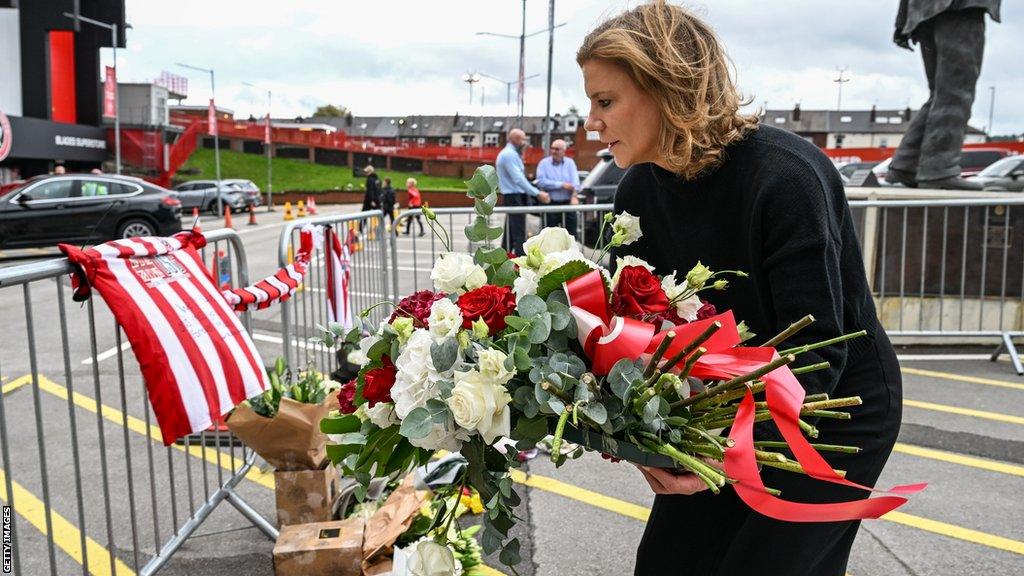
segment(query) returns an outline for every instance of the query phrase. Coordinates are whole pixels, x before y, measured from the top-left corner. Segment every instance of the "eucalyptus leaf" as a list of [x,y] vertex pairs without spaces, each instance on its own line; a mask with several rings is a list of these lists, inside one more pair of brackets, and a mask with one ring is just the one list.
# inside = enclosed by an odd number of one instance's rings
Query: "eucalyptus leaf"
[[643,422],[646,424],[652,424],[655,419],[659,416],[659,403],[658,401],[660,397],[653,397],[648,400],[643,409]]
[[522,317],[515,315],[505,316],[505,321],[508,326],[517,331],[522,330],[526,328],[530,325],[530,321]]
[[446,338],[438,342],[432,343],[430,348],[431,358],[434,368],[438,372],[445,372],[451,369],[457,359],[459,347],[458,342],[455,338]]
[[[510,260],[505,260],[496,268],[491,268],[489,274],[490,283],[499,286],[512,286],[518,276],[515,269],[515,264]],[[494,239],[501,236],[502,228],[495,228],[498,232]]]
[[517,564],[521,561],[520,552],[520,544],[517,538],[514,538],[506,544],[499,555],[499,560],[504,564],[508,566],[513,566]]
[[551,329],[551,315],[545,312],[532,321],[528,334],[530,343],[539,344],[545,342],[549,337]]
[[476,263],[481,265],[486,264],[495,265],[499,266],[507,260],[508,260],[508,254],[502,247],[494,248],[479,247],[476,252],[474,259]]
[[489,194],[497,190],[498,184],[498,180],[497,173],[494,167],[489,165],[484,165],[477,168],[469,181],[464,181],[468,189],[468,196],[483,199]]
[[596,402],[591,402],[581,405],[582,412],[591,420],[600,426],[607,422],[608,418],[608,414],[603,404]]
[[400,434],[405,437],[411,439],[418,439],[426,437],[430,433],[432,426],[432,420],[431,413],[424,407],[419,407],[412,410],[401,423]]
[[636,368],[631,360],[624,358],[615,363],[607,376],[606,380],[614,394],[618,397],[624,399],[627,391],[636,379],[642,378],[642,373]]
[[539,297],[535,295],[525,295],[517,302],[517,311],[522,318],[532,319],[547,312],[547,304]]

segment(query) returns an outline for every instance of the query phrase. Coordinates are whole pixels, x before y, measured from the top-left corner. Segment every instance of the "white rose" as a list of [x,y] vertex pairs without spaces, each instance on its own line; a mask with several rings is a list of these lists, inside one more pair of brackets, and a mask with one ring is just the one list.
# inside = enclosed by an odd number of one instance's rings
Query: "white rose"
[[394,362],[397,374],[391,394],[395,404],[395,411],[400,419],[404,419],[413,409],[424,406],[427,401],[439,395],[438,379],[433,367],[430,350],[433,339],[429,332],[423,329],[416,329]]
[[539,278],[536,272],[522,266],[519,270],[519,277],[513,281],[513,292],[515,293],[517,302],[526,295],[535,295],[538,287]]
[[424,539],[415,544],[415,548],[411,552],[407,566],[408,571],[411,576],[454,576],[458,574],[455,557],[452,551],[448,546],[442,545],[428,539]]
[[697,311],[704,305],[696,294],[694,294],[684,299],[678,299],[688,288],[686,283],[680,284],[676,282],[675,273],[663,278],[662,283],[662,287],[671,303],[674,299],[677,315],[687,321],[691,322],[697,319]]
[[577,247],[576,241],[568,231],[560,227],[551,227],[543,229],[536,235],[525,241],[523,246],[524,252],[529,252],[531,248],[536,248],[542,255],[546,256],[553,253],[568,250]]
[[441,298],[431,304],[430,314],[428,318],[429,332],[438,340],[456,336],[463,323],[463,317],[461,311],[456,304],[447,298]]
[[453,419],[449,416],[445,423],[434,423],[429,433],[425,437],[417,439],[408,439],[409,443],[416,447],[428,450],[445,450],[451,452],[457,452],[461,450],[463,442],[469,440],[469,433],[465,430],[459,429]]
[[481,287],[487,283],[487,278],[486,273],[482,267],[478,265],[475,265],[471,272],[467,276],[464,285],[466,291],[474,290]]
[[490,382],[478,371],[473,370],[466,372],[455,372],[455,384],[447,403],[452,412],[455,422],[465,429],[478,432],[487,444],[492,444],[499,436],[507,436],[510,432],[510,411],[508,407],[511,398],[504,386]]
[[624,211],[616,216],[612,224],[613,236],[618,237],[618,245],[624,245],[631,244],[643,236],[639,218]]
[[498,384],[503,385],[513,378],[516,372],[508,370],[505,366],[507,355],[501,351],[496,349],[488,348],[478,352],[478,362],[480,371],[485,380]]
[[[644,260],[634,256],[628,255],[626,256],[616,258],[616,272],[612,278],[611,283],[613,289],[617,285],[622,269],[628,266],[642,266],[652,273],[656,269]],[[673,297],[669,296],[669,300]]]
[[373,407],[369,407],[368,403],[363,405],[365,408],[365,413],[370,422],[382,429],[387,428],[395,424],[399,423],[398,417],[395,413],[394,404],[382,402],[377,402]]
[[587,264],[591,269],[596,269],[597,265],[587,259],[577,246],[563,251],[551,253],[545,257],[544,261],[538,270],[537,274],[539,278],[543,278],[544,276],[571,261],[581,261]]
[[452,293],[461,292],[469,275],[475,272],[475,268],[480,268],[473,261],[472,257],[467,254],[450,252],[440,255],[431,272],[431,278],[437,290]]

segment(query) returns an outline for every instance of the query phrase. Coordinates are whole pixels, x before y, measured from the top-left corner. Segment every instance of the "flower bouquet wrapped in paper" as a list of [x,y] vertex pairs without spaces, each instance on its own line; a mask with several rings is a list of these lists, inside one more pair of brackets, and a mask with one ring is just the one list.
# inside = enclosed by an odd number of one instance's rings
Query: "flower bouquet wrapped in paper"
[[[857,447],[810,444],[804,436],[815,437],[813,418],[849,418],[841,409],[861,402],[858,398],[806,397],[794,374],[825,367],[811,365],[792,372],[788,366],[800,353],[859,335],[850,334],[797,349],[777,351],[772,347],[814,320],[806,317],[759,348],[741,346],[751,334],[726,311],[720,313],[700,298],[704,291],[727,289],[728,277],[745,277],[740,271],[715,272],[699,264],[680,278],[675,274],[659,278],[646,263],[633,257],[619,260],[614,275],[600,265],[610,248],[632,243],[643,234],[639,220],[627,214],[606,217],[599,238],[611,238],[589,258],[564,228],[545,228],[525,243],[526,256],[511,259],[503,249],[490,246],[503,232],[488,221],[497,200],[495,171],[483,166],[467,184],[476,209],[475,223],[465,228],[465,237],[479,246],[472,255],[452,251],[449,236],[428,209],[427,222],[447,249],[431,270],[434,289],[404,297],[387,319],[375,327],[367,322],[344,337],[359,344],[358,360],[363,364],[358,379],[342,391],[342,409],[322,422],[322,429],[338,440],[327,448],[331,459],[361,482],[421,464],[438,451],[460,451],[469,464],[458,482],[478,491],[486,508],[481,539],[485,554],[501,548],[501,561],[512,566],[519,561],[517,540],[505,541],[518,500],[508,471],[519,464],[514,450],[503,450],[495,442],[508,436],[524,449],[553,433],[553,457],[558,464],[582,454],[585,447],[642,464],[682,468],[697,475],[715,492],[729,482],[753,509],[786,521],[820,521],[875,517],[905,502],[903,495],[923,486],[900,487],[879,498],[829,504],[789,503],[760,481],[759,466],[770,466],[807,474],[824,481],[856,486],[827,464],[818,451],[856,451]],[[753,424],[774,419],[783,440],[754,442]],[[565,456],[559,448],[566,434],[583,447]]]

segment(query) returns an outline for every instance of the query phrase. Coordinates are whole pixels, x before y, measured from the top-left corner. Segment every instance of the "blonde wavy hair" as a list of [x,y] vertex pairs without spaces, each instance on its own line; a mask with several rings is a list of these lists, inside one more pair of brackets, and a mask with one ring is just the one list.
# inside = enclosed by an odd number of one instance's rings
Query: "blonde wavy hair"
[[731,72],[731,62],[715,33],[707,24],[682,7],[667,4],[664,0],[655,0],[608,19],[587,35],[577,53],[577,63],[582,66],[588,60],[597,59],[609,61],[621,66],[644,91],[650,95],[660,109],[662,120],[658,149],[671,171],[689,179],[722,163],[725,148],[757,127],[758,116],[739,114],[739,107],[750,102],[742,99]]

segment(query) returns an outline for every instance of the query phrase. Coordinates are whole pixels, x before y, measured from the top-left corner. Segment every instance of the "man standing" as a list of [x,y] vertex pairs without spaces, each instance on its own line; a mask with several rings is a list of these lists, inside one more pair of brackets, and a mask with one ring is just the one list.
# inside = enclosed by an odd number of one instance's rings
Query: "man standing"
[[[496,167],[503,206],[527,206],[527,196],[536,198],[542,203],[548,203],[550,199],[548,193],[539,190],[530,183],[525,174],[525,166],[521,156],[527,141],[525,132],[517,127],[508,132],[506,147],[497,156]],[[522,246],[526,238],[526,214],[507,214],[503,247],[520,256],[524,255]]]
[[930,92],[929,98],[914,118],[894,155],[886,179],[910,187],[971,190],[981,190],[981,185],[961,178],[960,155],[966,125],[970,115],[983,56],[986,11],[996,23],[1000,21],[1000,0],[901,0],[897,17],[894,42],[899,46],[912,51],[911,42],[916,42],[920,47]]
[[[538,188],[549,193],[551,205],[574,205],[578,204],[577,192],[580,186],[578,171],[573,159],[566,156],[566,141],[558,139],[551,142],[550,155],[542,159],[538,165],[537,170]],[[552,213],[546,214],[546,227],[561,226],[567,230],[575,237],[577,228],[577,212]]]

